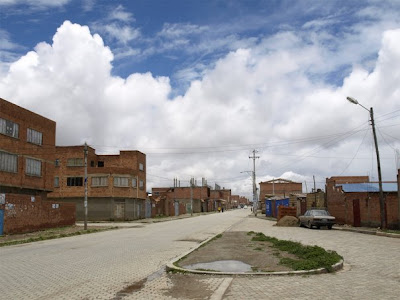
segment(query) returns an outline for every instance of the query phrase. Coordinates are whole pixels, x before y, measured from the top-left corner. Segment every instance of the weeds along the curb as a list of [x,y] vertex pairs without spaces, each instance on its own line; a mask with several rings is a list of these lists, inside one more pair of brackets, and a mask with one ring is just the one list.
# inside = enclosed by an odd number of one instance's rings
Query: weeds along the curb
[[95,233],[105,231],[117,229],[119,229],[119,227],[111,227],[109,228],[95,229],[81,230],[76,232],[68,233],[62,233],[53,235],[45,236],[32,237],[27,239],[17,240],[5,242],[0,242],[0,247],[15,245],[23,244],[28,243],[40,241],[55,239],[80,235]]

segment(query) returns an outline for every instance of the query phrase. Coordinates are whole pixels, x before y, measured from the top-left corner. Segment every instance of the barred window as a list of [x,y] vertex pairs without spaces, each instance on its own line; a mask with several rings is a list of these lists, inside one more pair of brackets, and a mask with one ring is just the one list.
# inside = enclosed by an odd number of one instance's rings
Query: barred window
[[140,189],[144,189],[144,182],[145,181],[141,180],[139,182],[139,187]]
[[42,132],[40,132],[30,128],[28,128],[27,131],[27,141],[31,143],[33,143],[38,145],[42,145]]
[[67,159],[67,166],[84,166],[84,159],[82,158],[71,158]]
[[97,177],[92,177],[92,186],[108,186],[108,177],[106,176],[101,176]]
[[10,154],[5,152],[0,151],[0,171],[10,172],[17,173],[18,161],[18,156],[14,154]]
[[67,177],[67,186],[83,186],[83,177]]
[[54,177],[54,187],[59,187],[59,177]]
[[26,174],[29,175],[37,176],[41,176],[41,161],[36,159],[26,158]]
[[13,122],[5,119],[0,118],[0,133],[9,136],[16,138],[20,137],[19,136],[19,124]]
[[121,187],[128,187],[129,185],[129,178],[127,177],[114,177],[114,186]]

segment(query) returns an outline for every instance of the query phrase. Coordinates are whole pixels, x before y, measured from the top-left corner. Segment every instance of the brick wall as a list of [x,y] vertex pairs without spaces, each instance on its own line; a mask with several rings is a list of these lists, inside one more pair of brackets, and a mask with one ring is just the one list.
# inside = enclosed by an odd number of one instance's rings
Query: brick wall
[[260,182],[260,195],[259,199],[264,201],[266,193],[268,195],[272,195],[288,197],[292,193],[302,193],[302,183],[290,182],[281,183],[277,182],[274,183],[270,182]]
[[70,226],[75,224],[75,204],[71,203],[62,203],[55,201],[44,201],[41,196],[35,196],[19,194],[5,194],[5,204],[0,205],[0,209],[4,209],[4,233],[7,234],[30,232],[47,228]]

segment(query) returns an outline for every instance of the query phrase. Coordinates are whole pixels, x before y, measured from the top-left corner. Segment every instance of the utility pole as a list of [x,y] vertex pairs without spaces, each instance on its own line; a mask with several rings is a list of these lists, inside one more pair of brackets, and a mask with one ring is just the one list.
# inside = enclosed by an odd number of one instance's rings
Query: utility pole
[[193,216],[193,186],[194,178],[191,178],[190,183],[190,187],[191,203],[191,216]]
[[260,157],[255,155],[258,151],[254,149],[253,151],[253,155],[248,157],[251,159],[253,159],[253,169],[252,173],[253,185],[253,211],[255,216],[257,216],[258,204],[258,199],[256,183],[256,179],[255,164],[255,160]]
[[379,182],[379,195],[380,205],[381,225],[381,229],[385,229],[386,227],[385,205],[385,201],[383,193],[382,182],[381,169],[379,152],[378,147],[377,137],[376,134],[374,118],[373,112],[373,108],[371,107],[369,111],[370,112],[371,122],[373,133],[375,147],[377,159],[378,178]]
[[88,209],[88,199],[87,201],[88,195],[88,191],[87,184],[88,186],[87,179],[87,164],[88,148],[87,144],[85,141],[84,148],[84,192],[85,190],[84,199],[84,230],[87,230]]

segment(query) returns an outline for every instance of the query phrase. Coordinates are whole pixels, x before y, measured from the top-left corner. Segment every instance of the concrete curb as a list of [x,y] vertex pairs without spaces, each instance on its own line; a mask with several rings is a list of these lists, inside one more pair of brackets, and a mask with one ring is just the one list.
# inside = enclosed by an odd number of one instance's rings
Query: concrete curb
[[[215,236],[208,239],[199,244],[198,246],[188,251],[166,264],[166,271],[169,272],[190,273],[193,274],[214,275],[229,276],[272,276],[295,275],[307,275],[328,273],[327,268],[322,268],[310,270],[290,271],[268,272],[219,272],[213,271],[193,270],[182,268],[175,265],[177,262],[194,251],[210,241],[215,238],[216,234]],[[335,272],[343,268],[343,260],[331,266]]]
[[387,237],[394,238],[400,238],[400,234],[393,233],[389,233],[377,230],[360,229],[354,228],[349,228],[333,227],[334,230],[346,231],[372,235]]

